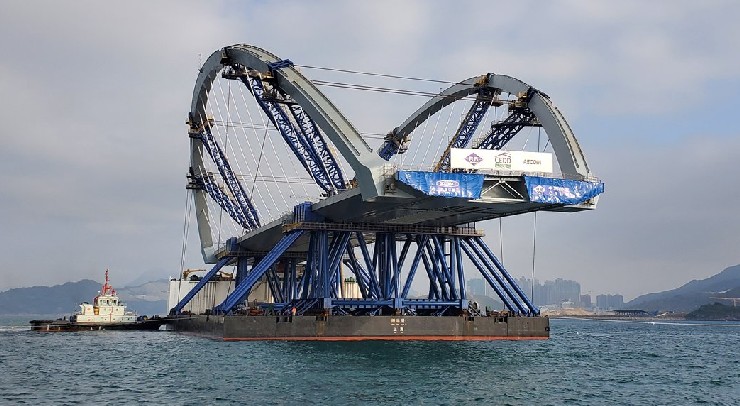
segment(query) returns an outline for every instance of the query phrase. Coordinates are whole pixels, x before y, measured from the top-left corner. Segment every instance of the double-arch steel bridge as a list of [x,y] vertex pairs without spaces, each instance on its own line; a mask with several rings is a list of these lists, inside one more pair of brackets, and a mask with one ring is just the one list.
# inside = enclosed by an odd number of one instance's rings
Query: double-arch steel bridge
[[[293,62],[251,45],[238,44],[215,51],[204,63],[196,81],[188,119],[191,156],[187,188],[192,190],[202,254],[206,263],[216,264],[171,311],[177,314],[226,265],[236,265],[236,288],[210,311],[224,315],[239,311],[256,284],[265,283],[275,301],[269,305],[278,312],[338,314],[459,314],[468,310],[465,266],[476,268],[509,311],[521,315],[539,315],[539,311],[484,241],[475,222],[536,211],[576,211],[594,209],[604,185],[593,176],[578,142],[565,118],[546,94],[514,77],[488,73],[457,82],[434,94],[405,121],[380,138],[361,133],[321,90]],[[452,165],[451,152],[462,149],[504,151],[532,130],[546,137],[546,148],[537,147],[537,153],[549,147],[559,169],[550,174],[497,170],[458,169]],[[342,281],[345,276],[354,277],[360,291],[354,296],[344,291]],[[413,280],[426,277],[428,292],[411,297]],[[533,148],[534,141],[525,140],[517,149]],[[475,165],[481,158],[474,153],[466,158]]]

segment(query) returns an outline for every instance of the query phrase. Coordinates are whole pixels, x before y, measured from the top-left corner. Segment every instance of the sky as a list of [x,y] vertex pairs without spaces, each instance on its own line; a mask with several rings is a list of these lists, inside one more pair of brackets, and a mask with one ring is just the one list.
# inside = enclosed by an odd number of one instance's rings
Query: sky
[[[218,48],[237,43],[253,44],[301,64],[458,81],[485,72],[508,73],[546,92],[569,120],[594,173],[607,184],[596,211],[570,214],[542,213],[537,218],[537,279],[565,278],[580,281],[583,293],[622,293],[627,300],[641,294],[675,288],[691,280],[705,278],[740,262],[740,172],[736,160],[740,152],[740,126],[735,115],[740,102],[740,4],[732,1],[518,1],[311,1],[213,1],[136,1],[109,3],[86,1],[7,1],[0,2],[0,235],[0,290],[35,285],[50,285],[87,278],[101,280],[104,269],[111,269],[113,281],[121,285],[171,276],[179,273],[189,147],[185,122],[199,63]],[[357,102],[347,95],[336,102],[362,132],[385,132],[399,124],[424,101],[387,105]],[[532,215],[503,220],[506,268],[516,276],[531,275]],[[489,244],[498,247],[498,222],[486,225]],[[197,248],[187,260],[197,263]]]

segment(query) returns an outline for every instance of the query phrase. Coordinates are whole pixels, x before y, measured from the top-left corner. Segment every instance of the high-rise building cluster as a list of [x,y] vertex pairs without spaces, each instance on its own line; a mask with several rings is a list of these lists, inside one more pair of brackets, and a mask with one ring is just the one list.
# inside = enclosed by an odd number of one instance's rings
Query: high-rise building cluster
[[[547,280],[542,283],[534,279],[534,295],[532,288],[532,280],[521,276],[517,281],[522,290],[529,296],[534,298],[534,303],[538,306],[576,307],[588,309],[613,310],[622,308],[624,304],[623,296],[618,294],[602,294],[596,296],[596,302],[593,302],[590,294],[581,294],[581,285],[576,281],[559,278],[553,280]],[[469,280],[467,286],[469,294],[493,297],[497,296],[482,278],[474,278]]]
[[596,296],[596,307],[603,310],[614,310],[623,308],[624,303],[623,296],[619,294],[604,294]]

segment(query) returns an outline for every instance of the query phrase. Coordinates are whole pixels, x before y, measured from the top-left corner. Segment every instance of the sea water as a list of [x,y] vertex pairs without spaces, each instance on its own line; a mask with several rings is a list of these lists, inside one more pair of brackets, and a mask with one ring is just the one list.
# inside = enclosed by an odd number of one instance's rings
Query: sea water
[[551,339],[544,341],[442,342],[224,342],[170,332],[108,331],[54,333],[33,332],[16,320],[0,326],[0,404],[156,404],[179,405],[234,404],[253,405],[541,405],[740,405],[740,323],[620,322],[566,319],[551,319]]

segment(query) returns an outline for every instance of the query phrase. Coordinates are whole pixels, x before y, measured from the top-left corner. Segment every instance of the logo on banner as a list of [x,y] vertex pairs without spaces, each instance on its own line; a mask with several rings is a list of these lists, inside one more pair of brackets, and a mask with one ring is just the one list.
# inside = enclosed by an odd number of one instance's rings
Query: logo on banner
[[465,157],[465,160],[469,163],[474,166],[483,161],[483,158],[473,152]]
[[444,195],[450,195],[461,196],[462,192],[459,181],[455,180],[437,180],[435,183],[436,188],[433,188],[432,193]]
[[495,157],[494,164],[494,169],[502,169],[511,170],[512,165],[512,161],[510,153],[506,152],[500,154]]

